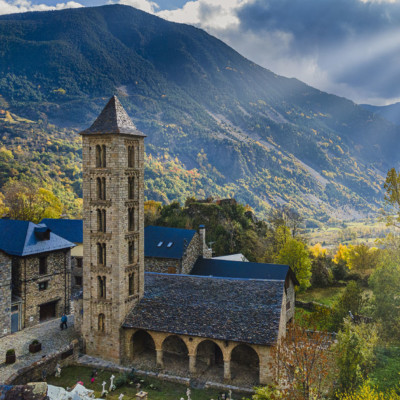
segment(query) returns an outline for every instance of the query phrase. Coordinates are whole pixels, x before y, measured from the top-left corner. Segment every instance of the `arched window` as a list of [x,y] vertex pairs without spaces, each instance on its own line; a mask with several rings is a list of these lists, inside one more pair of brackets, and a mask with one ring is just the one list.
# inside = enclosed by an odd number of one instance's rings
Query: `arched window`
[[106,200],[106,178],[104,177],[102,178],[101,179],[101,187],[102,191],[101,198],[102,200]]
[[106,146],[104,145],[96,145],[96,167],[99,168],[105,168],[106,166]]
[[101,154],[102,158],[101,159],[101,165],[104,169],[106,166],[106,146],[104,145],[102,145],[102,149]]
[[97,243],[97,260],[99,265],[106,265],[106,244],[104,243]]
[[100,315],[99,313],[98,320],[98,331],[103,332],[105,332],[105,315],[101,313]]
[[134,229],[134,222],[135,217],[134,208],[129,208],[128,211],[128,229],[129,231],[133,231]]
[[96,210],[97,214],[97,230],[98,232],[102,232],[103,230],[103,217],[102,210],[98,209]]
[[102,165],[102,146],[98,145],[96,145],[96,167],[101,167]]
[[129,282],[128,280],[129,286],[129,296],[133,295],[135,290],[134,289],[134,280],[135,276],[134,273],[130,273],[132,274],[129,274]]
[[128,180],[128,198],[130,199],[134,199],[135,197],[135,177],[129,177]]
[[136,249],[135,242],[129,242],[128,249],[128,260],[129,264],[134,264],[136,261]]
[[102,211],[102,232],[106,232],[106,211],[104,208]]
[[97,199],[101,200],[102,198],[102,192],[103,194],[102,185],[102,179],[98,177],[96,180],[96,185]]
[[135,161],[134,159],[135,155],[134,146],[128,146],[128,166],[129,168],[133,168],[135,167],[134,162]]

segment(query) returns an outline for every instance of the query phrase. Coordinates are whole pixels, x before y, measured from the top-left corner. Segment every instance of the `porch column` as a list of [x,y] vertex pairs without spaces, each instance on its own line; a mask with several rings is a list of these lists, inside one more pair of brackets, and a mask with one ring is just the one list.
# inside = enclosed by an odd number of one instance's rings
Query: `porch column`
[[228,382],[231,380],[231,360],[225,360],[224,358],[224,379],[227,383]]
[[196,355],[194,354],[189,354],[189,371],[191,374],[195,374],[196,372]]
[[163,357],[163,352],[162,348],[156,348],[156,362],[158,367],[163,368],[164,368]]

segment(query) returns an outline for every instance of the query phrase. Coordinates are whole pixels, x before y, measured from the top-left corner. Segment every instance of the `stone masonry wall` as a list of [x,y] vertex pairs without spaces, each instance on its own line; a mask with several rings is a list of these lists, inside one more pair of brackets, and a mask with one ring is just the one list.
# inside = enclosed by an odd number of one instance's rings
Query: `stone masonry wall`
[[4,336],[11,333],[11,299],[12,295],[11,290],[11,258],[4,253],[0,251],[0,337]]
[[[85,340],[87,354],[118,362],[120,358],[120,326],[126,315],[142,295],[144,290],[144,137],[112,133],[114,134],[83,135],[83,254],[84,261],[83,270],[83,312],[82,333]],[[106,166],[96,167],[96,145],[105,146],[106,156]],[[105,211],[106,218],[106,232],[99,230],[97,224],[97,210]],[[105,198],[98,198],[97,188],[99,180],[104,181],[106,186]],[[106,256],[102,263],[98,255],[98,244],[106,248]],[[130,147],[134,149],[134,165],[128,165],[128,155]],[[133,197],[129,198],[129,181],[133,177],[135,184]],[[129,260],[129,243],[135,247],[133,262]],[[132,294],[129,290],[129,278],[134,277],[134,289]],[[134,217],[132,227],[128,222],[128,215],[132,209]],[[99,280],[107,282],[102,296]]]
[[[71,265],[70,250],[62,250],[37,255],[24,257],[20,259],[21,268],[19,269],[21,274],[19,279],[22,281],[21,294],[23,304],[22,327],[29,327],[39,323],[40,313],[40,305],[51,302],[56,301],[56,317],[61,317],[63,312],[69,312],[70,305],[71,289],[70,275]],[[43,274],[39,274],[39,261],[42,256],[47,256],[47,273]],[[47,282],[47,289],[43,290],[39,290],[39,284],[43,282]]]
[[50,355],[26,367],[19,370],[7,380],[6,384],[11,385],[23,385],[32,382],[40,382],[43,378],[42,372],[45,371],[46,376],[50,376],[55,373],[57,364],[59,364],[61,368],[74,364],[77,360],[79,355],[79,345],[78,340],[73,340],[71,344],[62,349],[58,352]]
[[169,272],[169,268],[176,268],[176,273],[181,273],[181,263],[179,259],[156,258],[152,257],[146,257],[145,260],[145,271],[148,272],[167,273]]
[[289,285],[286,291],[286,322],[290,322],[289,321],[294,319],[295,309],[295,287],[291,279],[289,281]]

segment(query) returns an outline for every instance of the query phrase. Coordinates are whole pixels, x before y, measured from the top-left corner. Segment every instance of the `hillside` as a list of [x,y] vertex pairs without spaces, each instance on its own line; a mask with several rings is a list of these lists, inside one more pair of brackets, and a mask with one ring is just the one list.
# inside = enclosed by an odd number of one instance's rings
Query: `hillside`
[[385,106],[376,106],[365,104],[360,105],[367,110],[372,112],[376,114],[397,125],[400,125],[400,103],[396,103]]
[[[147,198],[168,202],[174,199],[182,201],[189,196],[234,196],[241,202],[250,204],[261,216],[269,207],[287,203],[298,209],[309,217],[325,223],[330,217],[348,219],[375,212],[380,205],[383,197],[381,190],[387,169],[398,164],[400,128],[347,100],[314,89],[297,80],[281,77],[251,62],[217,39],[194,27],[169,22],[127,6],[114,5],[49,12],[29,13],[0,16],[0,109],[5,113],[36,122],[30,137],[20,121],[20,131],[6,118],[0,118],[0,146],[14,154],[14,163],[46,163],[45,158],[30,159],[39,126],[51,142],[62,131],[65,142],[76,143],[76,131],[88,126],[100,111],[109,96],[116,93],[139,129],[146,133],[146,170]],[[52,147],[47,147],[47,163],[63,169],[62,155]],[[80,195],[80,176],[72,178],[68,190]],[[26,159],[22,160],[15,152],[17,135],[21,140]],[[79,167],[79,152],[74,152],[69,161],[69,168]]]

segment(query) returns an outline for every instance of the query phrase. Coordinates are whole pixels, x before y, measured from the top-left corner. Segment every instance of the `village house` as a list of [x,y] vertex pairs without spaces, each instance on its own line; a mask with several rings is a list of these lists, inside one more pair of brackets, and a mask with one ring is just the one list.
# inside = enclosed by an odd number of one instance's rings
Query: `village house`
[[[211,379],[248,385],[269,383],[271,378],[271,349],[285,333],[287,322],[293,317],[295,278],[289,270],[280,268],[276,276],[261,275],[256,278],[221,276],[189,275],[189,268],[175,263],[176,273],[145,272],[144,185],[144,134],[137,130],[115,95],[110,100],[91,127],[81,132],[83,144],[83,316],[81,330],[87,354],[123,364],[162,370],[180,375],[203,376],[210,375]],[[190,238],[175,243],[167,234],[150,243],[160,251],[164,245],[171,250],[176,245],[178,260],[182,260],[191,242]],[[204,232],[191,231],[192,239],[198,234],[200,246],[205,247]],[[168,252],[160,254],[165,260],[170,259]],[[244,268],[250,268],[252,263],[243,263]],[[210,260],[218,263],[230,261]],[[166,269],[174,266],[167,263]],[[262,268],[269,268],[265,263]]]
[[24,328],[29,327],[51,318],[60,317],[63,312],[68,312],[70,303],[70,254],[74,244],[56,235],[44,224],[36,224],[26,221],[0,219],[0,337]]
[[144,228],[145,244],[145,271],[152,272],[187,274],[191,271],[195,263],[199,257],[211,258],[211,250],[206,246],[205,237],[205,229],[204,225],[200,225],[198,231],[194,230],[164,227],[158,226],[148,226]]
[[72,296],[82,291],[83,269],[83,221],[80,219],[55,219],[45,218],[40,222],[46,224],[51,231],[57,235],[75,244],[75,246],[71,250],[71,282]]

